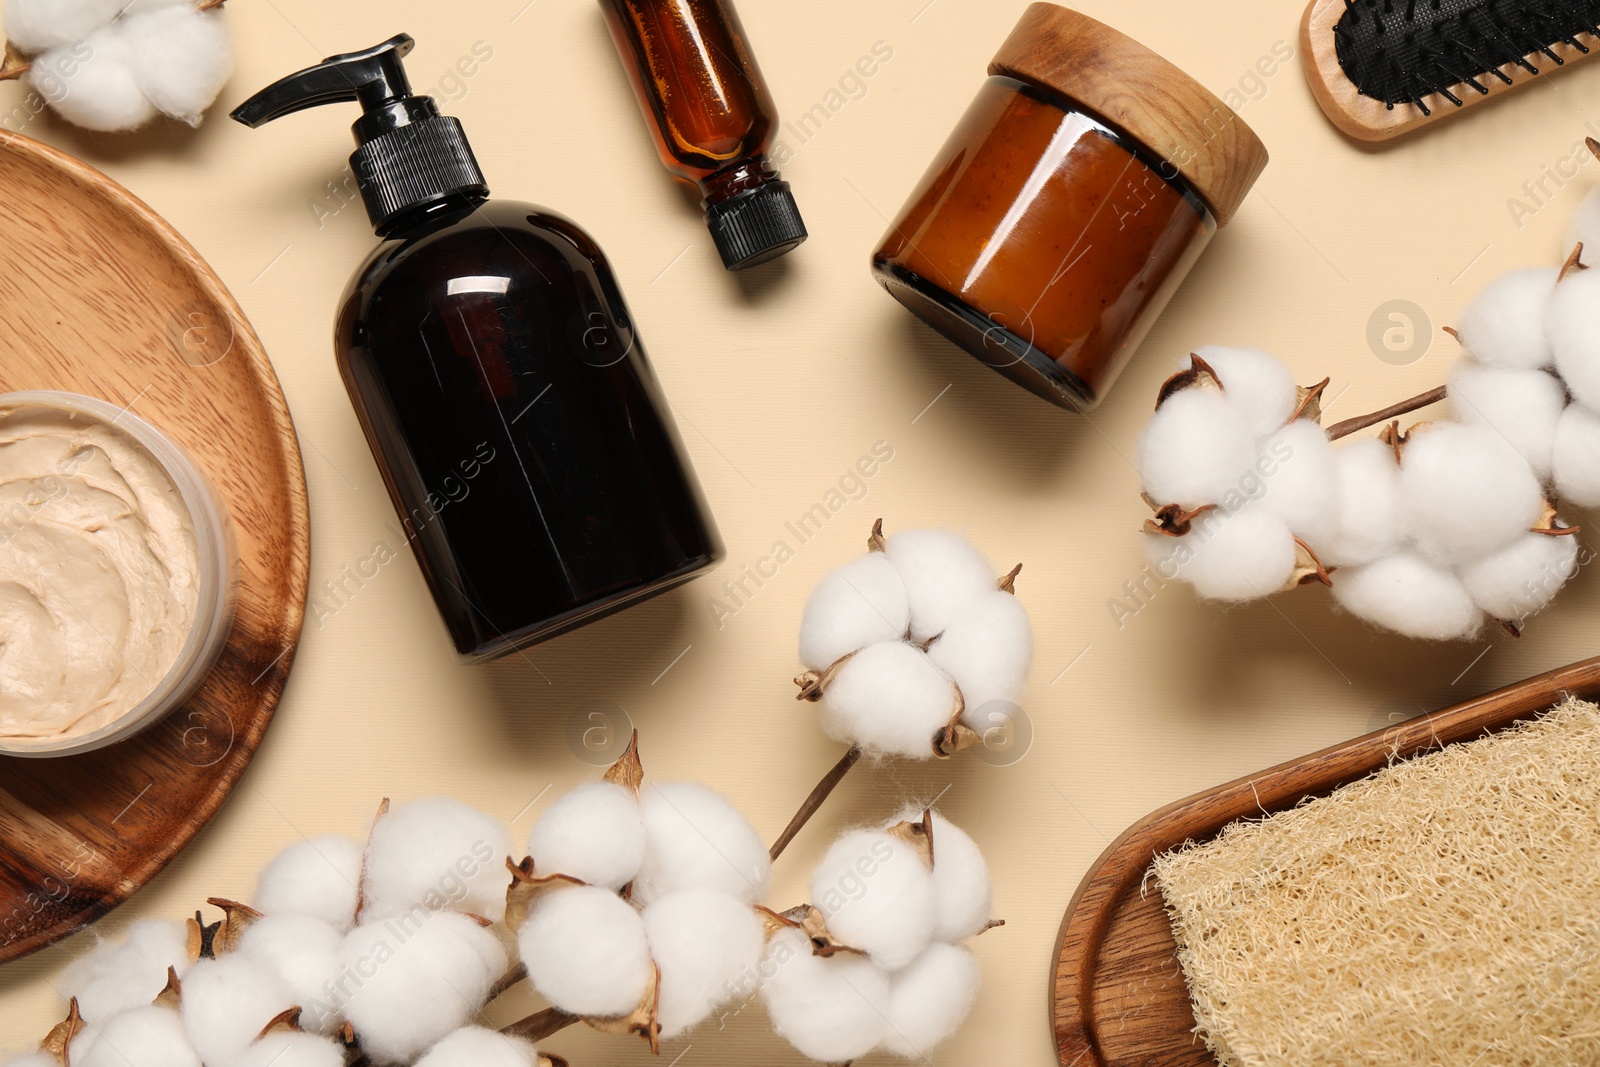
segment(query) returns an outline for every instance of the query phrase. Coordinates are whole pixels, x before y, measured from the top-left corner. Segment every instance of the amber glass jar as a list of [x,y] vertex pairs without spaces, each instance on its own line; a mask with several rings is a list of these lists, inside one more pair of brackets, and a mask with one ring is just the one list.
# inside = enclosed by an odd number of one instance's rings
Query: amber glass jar
[[746,269],[785,254],[807,239],[807,232],[789,188],[767,157],[778,126],[776,107],[731,0],[600,0],[606,21],[664,166],[676,177],[699,188],[708,227],[728,270]]
[[990,66],[990,77],[872,257],[874,274],[893,296],[958,345],[1037,394],[1068,409],[1087,410],[1099,402],[1213,235],[1232,216],[1268,159],[1261,142],[1225,104],[1150,50],[1086,16],[1045,2],[1032,5]]

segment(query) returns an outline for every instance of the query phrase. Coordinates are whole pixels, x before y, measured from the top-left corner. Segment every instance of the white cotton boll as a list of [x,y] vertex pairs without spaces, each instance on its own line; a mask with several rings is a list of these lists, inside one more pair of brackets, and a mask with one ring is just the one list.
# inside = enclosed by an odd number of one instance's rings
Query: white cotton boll
[[976,1002],[981,980],[980,968],[974,954],[964,947],[950,944],[934,944],[908,966],[892,977],[889,1009],[884,1048],[892,1054],[909,1059],[924,1059],[938,1045],[954,1034],[966,1020]]
[[[1298,386],[1288,365],[1260,349],[1204,345],[1196,354],[1213,368],[1230,402],[1234,405],[1248,430],[1258,438],[1273,434],[1288,422],[1298,401]],[[1190,370],[1193,361],[1186,355],[1180,362],[1180,370]]]
[[55,985],[64,999],[78,998],[81,1015],[92,1024],[98,1025],[131,1008],[149,1004],[167,985],[169,967],[182,975],[189,965],[188,931],[183,923],[155,920],[142,920],[131,924],[124,940],[119,943],[102,943],[88,954],[68,965]]
[[1544,508],[1544,491],[1528,460],[1490,427],[1440,421],[1415,434],[1403,449],[1400,474],[1401,506],[1405,528],[1425,556],[1440,563],[1455,564],[1479,558],[1511,542],[1537,522]]
[[1580,242],[1583,246],[1582,263],[1591,267],[1600,266],[1600,185],[1591,188],[1582,200],[1568,223],[1559,255],[1563,262],[1569,255]]
[[[1019,704],[1024,692],[1033,652],[1033,632],[1028,614],[1016,595],[997,589],[979,599],[928,649],[927,658],[954,681],[962,694],[968,712],[975,714],[985,705],[997,701]],[[915,756],[920,759],[928,754],[926,748]]]
[[873,757],[898,756],[913,759],[931,759],[935,735],[948,725],[956,709],[956,686],[920,649],[902,642],[884,642],[863,649],[840,667],[823,691],[820,721],[825,734],[837,740],[860,747]]
[[6,0],[3,10],[3,24],[6,38],[24,54],[31,54],[71,45],[88,37],[95,31],[111,23],[123,7],[124,0]]
[[1459,568],[1459,575],[1476,604],[1495,619],[1519,622],[1547,606],[1565,583],[1577,570],[1578,540],[1575,535],[1555,536],[1528,532],[1509,545],[1485,558]]
[[480,1027],[468,1027],[457,1031],[443,1039],[416,1062],[415,1067],[534,1067],[539,1062],[535,1046],[529,1041]]
[[129,49],[129,57],[138,85],[148,100],[163,113],[195,127],[220,93],[233,69],[232,41],[223,9],[202,12],[190,4],[174,6],[165,6],[124,17],[118,25]]
[[1292,533],[1282,519],[1252,506],[1231,515],[1220,511],[1209,512],[1195,519],[1189,534],[1176,538],[1161,534],[1145,534],[1146,555],[1162,578],[1178,577],[1192,585],[1199,596],[1208,599],[1233,602],[1261,598],[1282,590],[1293,576],[1296,564],[1296,550]]
[[585,783],[557,800],[535,823],[528,839],[528,854],[533,858],[537,876],[560,874],[612,890],[619,890],[636,876],[645,855],[646,837],[639,804],[631,790],[615,783],[600,781]]
[[1326,566],[1353,566],[1367,563],[1396,551],[1404,540],[1404,528],[1401,516],[1399,468],[1392,447],[1375,438],[1363,438],[1342,444],[1334,450],[1339,476],[1338,494],[1340,503],[1334,532],[1322,543],[1313,543],[1312,547]]
[[939,916],[931,870],[920,855],[898,837],[883,831],[858,830],[845,833],[832,845],[813,874],[810,885],[812,902],[824,916],[829,931],[839,943],[867,952],[877,964],[891,970],[906,965],[931,943]]
[[563,888],[547,892],[536,901],[518,935],[519,952],[535,989],[556,1007],[576,1015],[604,1017],[626,1015],[638,1008],[654,979],[644,922],[630,904],[608,890],[588,886]]
[[85,42],[55,48],[35,58],[28,77],[35,88],[65,120],[89,130],[107,132],[136,129],[155,117],[157,110],[138,85],[128,45],[115,25],[95,32]]
[[404,913],[416,907],[472,913],[495,921],[503,918],[508,880],[503,862],[512,849],[506,830],[496,819],[447,797],[414,801],[394,808],[375,822],[366,852],[364,922]]
[[910,603],[906,586],[897,569],[884,552],[873,552],[834,570],[820,580],[805,604],[799,635],[800,659],[808,668],[821,671],[846,654],[876,642],[904,639],[910,626]]
[[1247,476],[1251,474],[1257,458],[1257,441],[1238,410],[1224,394],[1213,389],[1193,388],[1172,395],[1160,406],[1138,440],[1138,464],[1144,491],[1159,504],[1176,504],[1190,509],[1220,503],[1230,494],[1238,494]]
[[913,640],[923,642],[943,632],[974,600],[997,587],[998,576],[991,562],[960,535],[949,530],[905,530],[887,537],[885,553],[897,570],[906,586],[910,611],[910,630]]
[[890,983],[886,974],[865,957],[843,952],[826,958],[815,955],[808,937],[796,929],[783,929],[769,941],[762,969],[767,976],[761,987],[762,998],[774,1030],[806,1057],[825,1063],[849,1063],[873,1050],[883,1039],[890,999]]
[[507,954],[495,934],[462,914],[420,911],[356,927],[340,945],[340,972],[349,987],[343,1012],[361,1040],[363,1050],[378,1064],[408,1063],[445,1036],[469,1023],[483,1007],[493,984],[507,969]]
[[322,921],[303,915],[282,914],[265,916],[248,927],[240,939],[237,952],[268,967],[285,986],[294,1005],[302,1009],[301,1024],[305,1030],[330,1035],[343,1024],[337,1002],[336,984],[339,977],[339,951],[341,932]]
[[353,925],[361,878],[363,845],[351,837],[340,835],[328,835],[299,841],[287,847],[263,869],[251,905],[266,915],[289,914],[310,916],[345,932]]
[[182,1020],[192,1043],[206,1064],[228,1064],[238,1057],[276,1016],[295,1005],[290,991],[265,963],[236,953],[219,958],[199,960],[182,978],[181,1004]]
[[1572,273],[1557,286],[1550,304],[1547,323],[1556,369],[1573,397],[1591,408],[1600,408],[1600,328],[1597,324],[1597,311],[1600,307],[1600,270],[1591,269]]
[[[147,1005],[124,1012],[100,1027],[99,1037],[81,1058],[74,1054],[71,1058],[72,1067],[201,1067],[201,1057],[185,1032],[184,1024],[177,1012],[168,1007]],[[294,1067],[290,1063],[279,1067]]]
[[766,845],[748,819],[720,794],[694,782],[646,784],[640,798],[648,842],[646,856],[633,887],[632,899],[640,908],[667,894],[693,890],[720,891],[752,903],[764,896],[771,877],[771,862]]
[[1268,439],[1261,449],[1261,463],[1256,469],[1262,474],[1264,486],[1256,506],[1284,520],[1292,533],[1314,547],[1328,541],[1339,526],[1339,472],[1334,448],[1322,427],[1308,420],[1297,420]]
[[344,1046],[328,1038],[309,1033],[278,1032],[262,1037],[232,1063],[229,1067],[345,1067]]
[[1484,618],[1461,580],[1453,573],[1408,550],[1358,567],[1341,569],[1334,578],[1333,591],[1336,600],[1350,613],[1404,635],[1429,640],[1454,640],[1472,636],[1480,627]]
[[646,907],[642,915],[651,955],[660,971],[660,1001],[657,1014],[664,1040],[677,1037],[703,1021],[724,1004],[753,991],[765,945],[764,925],[751,906],[738,898],[719,893],[687,892],[664,896]]
[[1453,366],[1448,382],[1448,395],[1455,418],[1463,423],[1487,425],[1497,431],[1527,460],[1541,478],[1549,476],[1556,426],[1567,403],[1566,391],[1559,379],[1542,370],[1505,369],[1484,365],[1472,359],[1461,359]]
[[[932,815],[934,825],[932,878],[936,910],[934,941],[953,943],[975,936],[986,928],[992,916],[992,887],[987,862],[971,837],[935,810]],[[900,815],[886,824],[885,829],[898,823],[922,821],[924,811],[913,806],[902,811]]]
[[1558,496],[1563,500],[1584,508],[1600,506],[1600,416],[1583,404],[1576,403],[1568,406],[1558,424],[1552,453],[1552,472]]
[[1550,365],[1552,357],[1549,336],[1546,329],[1546,316],[1559,272],[1558,268],[1527,268],[1506,273],[1488,284],[1463,311],[1458,330],[1462,346],[1481,362],[1511,369],[1541,369]]

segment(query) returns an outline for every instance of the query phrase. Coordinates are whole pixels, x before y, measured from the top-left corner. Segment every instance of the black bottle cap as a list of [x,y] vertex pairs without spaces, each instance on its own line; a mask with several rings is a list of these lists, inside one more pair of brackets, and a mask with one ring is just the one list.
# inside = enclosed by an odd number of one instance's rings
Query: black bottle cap
[[458,119],[441,115],[432,97],[414,95],[402,62],[416,44],[411,36],[402,34],[366,51],[336,55],[282,79],[255,94],[231,113],[234,119],[253,128],[292,113],[329,103],[359,102],[364,112],[352,127],[358,146],[349,161],[373,225],[380,235],[386,235],[401,217],[419,208],[463,194],[486,198],[489,191]]
[[726,268],[730,270],[741,270],[767,262],[789,252],[805,241],[808,234],[787,182],[774,181],[706,208],[706,222]]

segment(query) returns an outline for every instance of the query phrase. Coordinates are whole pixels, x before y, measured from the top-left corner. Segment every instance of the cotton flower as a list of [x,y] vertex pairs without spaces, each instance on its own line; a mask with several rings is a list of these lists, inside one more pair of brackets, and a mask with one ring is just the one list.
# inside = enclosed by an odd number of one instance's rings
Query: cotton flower
[[77,998],[83,1018],[97,1026],[129,1009],[150,1004],[167,984],[169,967],[182,975],[190,965],[188,932],[182,923],[153,920],[142,920],[131,924],[124,940],[119,943],[102,942],[86,955],[68,965],[56,983],[63,997]]
[[[933,936],[935,941],[953,943],[963,941],[983,932],[991,920],[992,890],[987,863],[974,840],[937,811],[925,813],[932,819],[933,864],[932,873],[936,918]],[[895,822],[911,822],[924,817],[924,813],[907,808]]]
[[1508,545],[1481,559],[1460,568],[1459,574],[1474,602],[1492,618],[1516,624],[1547,606],[1576,570],[1579,545],[1576,536],[1555,536],[1526,532]]
[[710,1017],[714,1012],[737,997],[757,973],[765,945],[764,926],[751,906],[741,899],[721,893],[692,891],[663,896],[644,909],[642,916],[651,956],[660,972],[660,1000],[657,1013],[663,1039],[675,1038]]
[[1258,455],[1277,457],[1277,465],[1271,476],[1264,479],[1265,487],[1257,503],[1263,511],[1282,520],[1293,535],[1313,544],[1326,544],[1338,526],[1341,501],[1339,494],[1339,469],[1333,446],[1320,426],[1306,419],[1297,419],[1268,437],[1258,450]]
[[937,734],[947,727],[958,709],[958,690],[948,675],[940,670],[928,653],[902,640],[869,645],[841,664],[823,694],[821,724],[826,733],[838,741],[859,746],[874,757],[899,756],[914,759],[928,758],[933,752]]
[[195,126],[219,94],[233,69],[232,46],[223,9],[201,11],[192,0],[5,0],[4,23],[12,45],[33,57],[27,74],[32,85],[66,120],[93,131],[133,130],[162,113]]
[[913,848],[894,834],[884,831],[858,830],[843,835],[829,849],[811,877],[811,900],[823,915],[830,933],[842,944],[866,952],[874,961],[890,971],[906,965],[931,944],[939,916],[931,868]]
[[885,553],[870,553],[831,572],[818,583],[806,603],[800,631],[800,659],[807,667],[820,671],[852,652],[875,643],[902,640],[910,630],[910,602],[907,587],[898,570]]
[[1229,493],[1235,493],[1256,464],[1258,441],[1241,416],[1241,411],[1224,392],[1206,388],[1190,388],[1174,394],[1162,403],[1138,440],[1138,465],[1146,495],[1161,503],[1193,508],[1220,504]]
[[293,995],[268,965],[239,954],[199,961],[184,975],[181,1002],[182,1020],[189,1039],[205,1064],[229,1064],[239,1057],[274,1018],[294,1006]]
[[124,0],[6,0],[3,10],[3,27],[10,42],[25,54],[31,54],[71,44],[86,38],[94,31],[110,23],[121,11]]
[[465,912],[497,921],[504,914],[506,879],[502,860],[512,851],[506,830],[497,820],[448,797],[413,801],[388,811],[374,823],[365,858],[363,921],[387,918],[419,908]]
[[1552,449],[1552,470],[1556,489],[1562,499],[1580,507],[1600,507],[1600,415],[1580,402],[1568,406],[1558,423]]
[[1563,261],[1580,242],[1583,246],[1582,262],[1588,266],[1600,266],[1600,185],[1589,190],[1575,211],[1566,228],[1560,253]]
[[1197,593],[1207,599],[1236,602],[1260,598],[1283,589],[1294,575],[1296,560],[1294,537],[1287,524],[1281,518],[1253,505],[1233,514],[1221,511],[1207,512],[1195,520],[1192,532],[1181,537],[1146,533],[1144,537],[1147,557],[1161,575],[1180,578],[1194,586]]
[[[1202,347],[1193,353],[1213,370],[1244,427],[1257,439],[1274,434],[1291,419],[1298,399],[1297,385],[1288,367],[1275,357],[1259,349],[1209,345]],[[1192,356],[1183,356],[1177,369],[1187,371],[1193,368]]]
[[1541,479],[1549,477],[1556,427],[1567,404],[1566,392],[1561,381],[1547,371],[1497,368],[1464,357],[1453,367],[1447,384],[1452,413],[1462,423],[1487,425],[1498,433],[1527,460]]
[[668,894],[696,890],[721,892],[752,903],[765,894],[771,875],[771,861],[762,839],[743,814],[717,792],[695,782],[645,784],[639,798],[648,842],[645,857],[634,884],[633,899],[641,908]]
[[1425,557],[1448,565],[1468,562],[1504,546],[1537,524],[1545,503],[1542,488],[1528,460],[1491,427],[1453,423],[1435,423],[1415,435],[1405,447],[1401,462],[1402,515],[1409,533]]
[[537,1050],[531,1042],[480,1027],[468,1027],[454,1032],[435,1045],[416,1063],[415,1067],[536,1067],[538,1060]]
[[1323,562],[1332,566],[1352,566],[1368,563],[1397,551],[1404,541],[1398,461],[1392,447],[1375,438],[1363,438],[1344,443],[1334,451],[1338,467],[1340,508],[1336,526],[1326,543],[1315,546]]
[[265,1035],[252,1044],[237,1060],[233,1061],[232,1067],[344,1067],[345,1057],[343,1046],[328,1038],[306,1033],[283,1031]]
[[1540,369],[1551,365],[1552,355],[1546,317],[1559,274],[1558,268],[1529,268],[1506,273],[1490,283],[1462,312],[1458,333],[1462,344],[1470,354],[1483,363],[1510,369]]
[[957,534],[938,530],[911,530],[883,537],[880,521],[870,542],[872,551],[825,576],[808,599],[800,631],[800,654],[810,671],[796,679],[803,698],[819,703],[821,724],[826,734],[875,758],[897,757],[923,759],[946,755],[975,742],[986,704],[1020,702],[1033,655],[1033,634],[1028,615],[1010,588],[1016,573],[998,579],[993,565]]
[[309,916],[344,932],[354,924],[363,860],[363,846],[353,838],[341,835],[329,835],[299,841],[287,847],[262,870],[251,905],[265,915],[289,914]]
[[602,1017],[627,1015],[639,1007],[655,980],[644,922],[636,909],[609,890],[588,886],[571,886],[552,889],[539,897],[518,934],[518,947],[534,987],[552,1004],[575,1015]]
[[456,913],[419,911],[361,925],[345,937],[340,947],[340,977],[350,989],[342,1010],[360,1038],[363,1050],[379,1064],[407,1063],[478,1015],[494,982],[506,971],[506,953],[496,935],[470,918]]
[[980,983],[980,968],[970,949],[953,944],[933,944],[906,967],[892,976],[888,1012],[885,1029],[884,1048],[893,1054],[908,1059],[925,1059],[934,1048],[955,1033],[966,1019],[975,1003]]
[[301,915],[284,914],[262,917],[251,924],[240,937],[236,953],[267,968],[284,986],[292,1003],[302,1010],[301,1024],[307,1031],[330,1035],[343,1023],[333,992],[340,976],[340,931],[320,920]]
[[583,882],[618,891],[633,880],[643,862],[646,848],[646,833],[637,798],[627,788],[612,782],[600,781],[583,784],[554,802],[538,819],[529,835],[528,850],[540,875],[563,874]]
[[1455,640],[1471,636],[1480,629],[1484,617],[1463,583],[1452,571],[1412,552],[1404,551],[1361,566],[1340,570],[1332,589],[1339,604],[1356,615],[1407,636],[1433,640]]
[[1591,268],[1570,273],[1555,288],[1548,310],[1547,329],[1556,369],[1574,398],[1593,409],[1600,409],[1600,330],[1597,326],[1596,312],[1600,305],[1600,269]]
[[884,1039],[890,1002],[890,978],[869,959],[845,952],[826,957],[814,955],[810,940],[799,930],[787,929],[779,931],[769,942],[762,970],[767,976],[761,987],[761,996],[774,1030],[805,1056],[824,1063],[847,1063],[872,1051]]
[[83,1057],[71,1057],[72,1067],[201,1067],[201,1059],[185,1030],[184,1024],[176,1011],[164,1006],[145,1005],[122,1013],[101,1026],[98,1038]]
[[119,23],[138,89],[157,111],[193,126],[198,126],[207,108],[215,101],[233,69],[232,43],[223,9],[202,12],[186,4],[156,8],[147,12],[125,16]]

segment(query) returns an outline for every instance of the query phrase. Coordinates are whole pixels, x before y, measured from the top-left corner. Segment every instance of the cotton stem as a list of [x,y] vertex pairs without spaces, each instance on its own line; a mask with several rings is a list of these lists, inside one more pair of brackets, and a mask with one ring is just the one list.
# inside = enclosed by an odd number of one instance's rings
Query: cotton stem
[[1447,394],[1447,386],[1441,385],[1433,389],[1375,412],[1342,421],[1326,428],[1326,437],[1334,441],[1444,400]]
[[859,747],[852,747],[815,787],[769,851],[770,858],[775,862],[863,755]]
[[551,1007],[527,1017],[502,1029],[501,1033],[522,1038],[537,1043],[580,1021],[580,1017],[557,1008]]

